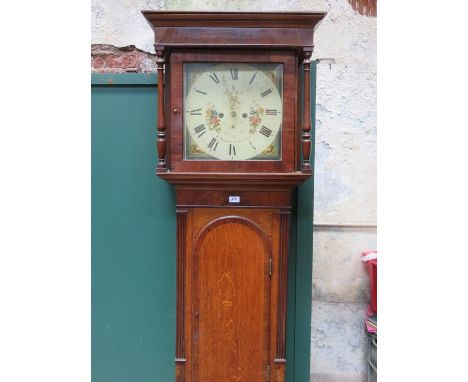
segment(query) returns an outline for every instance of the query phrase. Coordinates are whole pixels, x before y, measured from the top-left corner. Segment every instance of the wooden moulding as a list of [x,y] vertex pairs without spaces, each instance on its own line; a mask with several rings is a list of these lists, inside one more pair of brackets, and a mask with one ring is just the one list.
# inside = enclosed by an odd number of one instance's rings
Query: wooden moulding
[[169,183],[176,185],[194,185],[203,186],[210,185],[214,186],[222,184],[222,188],[230,186],[234,186],[238,189],[242,189],[260,185],[266,187],[273,186],[289,188],[299,185],[310,177],[310,174],[305,174],[301,172],[283,173],[205,173],[187,172],[179,173],[168,172],[158,175]]
[[171,26],[183,27],[192,26],[224,26],[241,27],[258,26],[267,28],[284,27],[310,28],[310,24],[316,24],[327,14],[323,12],[296,12],[292,11],[288,12],[284,11],[276,12],[235,12],[213,11],[156,11],[148,10],[141,12],[145,17],[154,27]]
[[176,210],[177,224],[177,305],[176,340],[176,382],[183,382],[185,379],[185,365],[186,361],[185,354],[185,284],[186,254],[186,234],[187,216],[188,210],[179,208]]
[[[313,45],[313,31],[316,25],[325,17],[326,13],[320,12],[226,12],[214,11],[210,12],[152,11],[142,11],[144,16],[153,28],[156,44],[175,47],[179,46],[214,47],[238,46],[254,48],[261,48],[282,47],[292,49]],[[216,33],[212,32],[216,27]]]
[[275,363],[284,364],[286,363],[286,312],[287,304],[286,306],[287,288],[287,265],[289,236],[289,224],[290,210],[282,210],[280,213],[279,252],[278,261],[278,303],[277,332],[277,345]]

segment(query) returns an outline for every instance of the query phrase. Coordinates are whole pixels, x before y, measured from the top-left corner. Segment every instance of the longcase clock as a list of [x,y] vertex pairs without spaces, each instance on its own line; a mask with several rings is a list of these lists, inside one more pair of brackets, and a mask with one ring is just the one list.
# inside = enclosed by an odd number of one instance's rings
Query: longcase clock
[[[284,381],[286,362],[286,297],[290,210],[292,189],[311,176],[310,63],[315,25],[324,17],[325,13],[260,13],[143,11],[144,15],[154,30],[159,89],[157,125],[158,175],[176,188],[177,238],[177,309],[175,365],[177,382],[239,382]],[[301,100],[300,81],[303,81],[304,96]]]

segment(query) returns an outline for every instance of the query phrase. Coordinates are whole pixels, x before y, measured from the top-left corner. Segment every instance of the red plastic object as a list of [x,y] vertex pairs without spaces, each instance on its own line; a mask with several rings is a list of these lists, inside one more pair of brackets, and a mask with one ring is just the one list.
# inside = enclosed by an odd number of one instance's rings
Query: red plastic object
[[377,259],[372,259],[374,260],[369,260],[366,262],[367,264],[370,280],[371,294],[371,304],[370,302],[368,311],[369,315],[373,315],[377,313]]

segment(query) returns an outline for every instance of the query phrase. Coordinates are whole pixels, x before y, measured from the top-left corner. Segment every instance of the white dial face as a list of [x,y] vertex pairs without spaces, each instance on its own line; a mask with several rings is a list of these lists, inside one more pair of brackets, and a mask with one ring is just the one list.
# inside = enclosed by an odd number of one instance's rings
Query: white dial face
[[232,160],[263,159],[266,154],[276,151],[272,159],[280,159],[281,126],[283,117],[283,102],[277,86],[279,80],[274,71],[261,69],[253,65],[242,63],[225,63],[208,66],[196,76],[186,95],[184,106],[184,121],[186,129],[186,134],[190,135],[192,145],[209,159]]

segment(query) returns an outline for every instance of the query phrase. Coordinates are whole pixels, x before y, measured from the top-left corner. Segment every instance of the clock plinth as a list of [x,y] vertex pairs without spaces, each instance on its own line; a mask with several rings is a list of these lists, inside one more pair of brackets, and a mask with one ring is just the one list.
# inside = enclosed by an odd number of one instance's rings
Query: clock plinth
[[[175,365],[177,382],[214,382],[232,380],[243,382],[271,381],[284,382],[287,361],[286,346],[286,296],[290,214],[293,188],[312,176],[311,158],[312,128],[310,117],[310,64],[314,29],[326,13],[278,12],[207,12],[143,11],[144,15],[154,30],[159,90],[158,99],[157,139],[158,156],[157,175],[176,188],[177,241],[177,309]],[[305,89],[302,109],[301,85]]]

